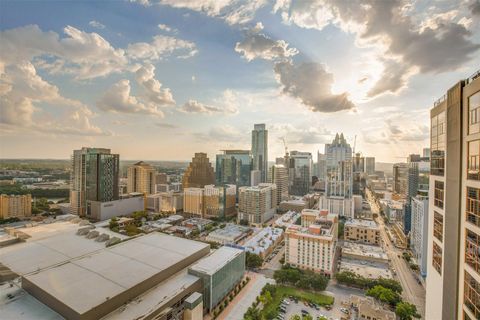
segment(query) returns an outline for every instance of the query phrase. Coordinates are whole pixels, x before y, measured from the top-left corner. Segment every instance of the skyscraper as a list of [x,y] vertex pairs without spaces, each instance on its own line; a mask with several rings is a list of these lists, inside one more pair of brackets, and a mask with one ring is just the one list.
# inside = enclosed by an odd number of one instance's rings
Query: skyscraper
[[252,138],[251,151],[253,158],[253,170],[259,170],[261,173],[261,182],[266,182],[267,173],[268,167],[268,130],[266,130],[265,124],[254,124],[254,130],[252,130]]
[[365,157],[365,171],[367,175],[373,175],[375,172],[375,158],[373,157]]
[[326,155],[319,152],[317,152],[317,158],[316,171],[315,173],[319,180],[321,181],[325,181],[326,177]]
[[268,179],[267,179],[269,183],[274,183],[277,187],[277,204],[278,206],[282,200],[287,200],[289,195],[288,190],[288,170],[282,165],[275,165],[270,167],[268,173]]
[[425,278],[427,274],[427,253],[428,243],[427,239],[428,233],[428,197],[418,195],[411,199],[411,227],[410,246],[420,268],[420,274]]
[[310,189],[312,178],[312,157],[311,153],[307,152],[291,151],[289,158],[289,194],[300,196],[302,196],[308,193]]
[[393,165],[393,191],[398,194],[401,194],[405,196],[407,195],[408,183],[408,167],[407,163],[397,163]]
[[140,161],[131,166],[128,167],[127,172],[127,192],[138,192],[147,194],[147,195],[155,193],[156,176],[156,172],[155,168],[147,163]]
[[325,149],[327,172],[327,177],[326,190],[327,196],[338,196],[350,198],[352,191],[352,149],[345,139],[342,132],[339,136],[338,132],[331,144],[325,144]]
[[231,184],[235,184],[237,187],[250,185],[250,176],[252,168],[252,159],[250,150],[223,150],[223,154],[216,154],[216,181],[217,185]]
[[478,71],[475,77],[460,81],[450,88],[444,96],[435,102],[430,112],[431,124],[431,154],[428,245],[427,278],[426,283],[426,319],[462,319],[471,320],[480,318],[480,187],[480,80]]
[[70,195],[71,213],[83,216],[86,214],[87,200],[105,202],[119,199],[119,154],[110,154],[110,149],[98,148],[88,148],[84,147],[79,150],[74,150],[72,157],[72,166]]
[[248,221],[249,224],[260,225],[269,220],[274,216],[277,206],[277,188],[275,184],[262,183],[257,186],[249,187],[239,187],[239,194],[238,219],[241,220]]
[[215,175],[214,170],[206,154],[207,153],[196,153],[185,172],[182,180],[183,188],[202,188],[206,185],[215,184]]

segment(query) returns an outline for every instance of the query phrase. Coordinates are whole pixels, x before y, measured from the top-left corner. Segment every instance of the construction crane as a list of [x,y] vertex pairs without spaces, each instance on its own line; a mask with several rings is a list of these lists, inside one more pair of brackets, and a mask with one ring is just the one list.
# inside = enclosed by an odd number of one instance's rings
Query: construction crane
[[283,142],[285,151],[285,155],[289,154],[288,153],[288,149],[286,141],[284,137],[281,138],[281,139]]
[[355,156],[356,142],[357,135],[355,135],[354,138],[353,153],[354,157]]

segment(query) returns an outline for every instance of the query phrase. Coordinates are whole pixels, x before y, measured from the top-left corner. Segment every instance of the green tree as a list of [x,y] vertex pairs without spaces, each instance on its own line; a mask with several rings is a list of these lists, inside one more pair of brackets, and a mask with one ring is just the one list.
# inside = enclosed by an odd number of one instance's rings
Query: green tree
[[288,320],[302,320],[300,316],[298,315],[294,315]]
[[263,259],[258,255],[254,253],[246,252],[246,267],[250,269],[254,268],[258,268],[261,267],[263,263]]
[[394,306],[401,301],[401,299],[398,293],[388,288],[386,288],[378,285],[368,290],[367,289],[366,295],[369,296],[373,297],[379,301],[381,302],[391,304],[389,305]]
[[302,320],[313,320],[313,317],[309,314],[304,315],[302,316]]
[[399,302],[396,307],[395,313],[400,319],[401,320],[411,320],[414,318],[418,318],[422,317],[418,314],[416,306],[410,303],[406,302]]
[[310,285],[313,290],[317,291],[321,291],[325,290],[328,284],[328,278],[322,275],[316,274],[315,274],[309,279],[310,281]]
[[264,306],[271,303],[273,299],[272,300],[272,296],[269,291],[267,291],[262,295],[260,296],[260,300]]

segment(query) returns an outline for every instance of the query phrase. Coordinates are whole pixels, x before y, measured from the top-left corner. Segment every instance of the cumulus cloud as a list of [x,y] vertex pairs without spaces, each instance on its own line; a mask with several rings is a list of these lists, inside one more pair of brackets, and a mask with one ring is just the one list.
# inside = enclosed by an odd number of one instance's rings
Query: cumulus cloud
[[192,99],[190,99],[182,106],[180,110],[183,112],[188,113],[202,113],[207,114],[218,113],[222,112],[222,109],[218,107],[204,104],[196,100]]
[[[447,15],[441,16],[437,15],[435,21],[430,21],[422,26],[409,16],[411,9],[401,1],[375,1],[371,0],[349,1],[320,0],[307,2],[300,1],[277,0],[274,10],[280,13],[285,23],[293,23],[301,27],[321,29],[330,24],[335,24],[346,31],[355,33],[357,45],[365,47],[375,47],[380,49],[378,57],[388,61],[385,67],[384,73],[379,82],[387,78],[393,78],[400,79],[401,74],[387,75],[391,71],[402,71],[403,68],[392,68],[391,64],[395,61],[405,65],[409,70],[426,73],[439,73],[458,69],[461,65],[470,60],[480,47],[480,45],[471,41],[472,32],[465,28],[465,21],[457,20],[446,21]],[[396,92],[403,86],[405,81],[396,84],[391,80],[389,86],[377,84],[375,89],[370,92],[371,96],[387,92]],[[450,18],[456,13],[451,11]],[[474,11],[474,3],[470,9]]]
[[163,123],[156,123],[155,125],[159,127],[163,128],[172,129],[180,127],[174,124],[166,123],[161,122]]
[[154,115],[160,117],[164,116],[163,112],[156,106],[152,104],[145,104],[139,101],[136,97],[131,95],[131,88],[129,80],[124,79],[114,84],[108,89],[97,103],[98,108],[104,111],[118,113],[130,113]]
[[273,135],[277,135],[279,139],[284,138],[288,145],[293,144],[322,144],[331,142],[333,134],[332,132],[324,128],[315,127],[309,126],[296,127],[290,124],[275,124],[269,127],[269,129]]
[[480,2],[479,0],[475,0],[470,4],[469,8],[471,11],[472,15],[476,16],[480,16]]
[[[34,65],[27,61],[23,61],[13,65],[5,66],[4,72],[0,78],[0,87],[3,88],[0,93],[0,125],[10,127],[22,128],[39,132],[52,133],[60,133],[80,135],[100,135],[107,134],[99,128],[91,124],[90,120],[94,115],[90,109],[78,101],[66,98],[59,93],[59,88],[42,79],[37,73]],[[37,105],[41,103],[61,108],[58,113],[62,115],[61,119],[56,119],[51,115],[42,111]]]
[[136,78],[137,82],[141,85],[144,91],[144,97],[147,102],[154,105],[159,106],[165,106],[174,105],[175,101],[171,92],[168,88],[162,90],[162,85],[155,77],[155,67],[151,64],[146,64],[138,69],[136,72]]
[[346,92],[339,94],[333,94],[331,90],[333,82],[333,75],[327,72],[321,64],[310,62],[305,62],[295,65],[290,61],[276,63],[274,69],[278,80],[282,87],[282,92],[298,99],[313,111],[324,112],[334,112],[354,109],[355,105],[349,100]]
[[236,42],[235,51],[240,53],[248,61],[258,58],[268,60],[285,59],[298,54],[298,50],[295,48],[288,48],[289,44],[283,40],[274,40],[259,32],[263,29],[262,23],[257,23],[257,25],[248,32],[246,36],[241,42]]
[[227,125],[218,126],[212,127],[207,132],[201,133],[194,133],[195,138],[199,141],[203,142],[208,141],[217,142],[233,142],[238,143],[242,141],[246,142],[246,137],[248,137],[248,133],[242,132],[233,126]]
[[187,9],[203,13],[209,16],[222,19],[231,25],[238,24],[243,24],[249,22],[254,18],[256,11],[266,5],[267,1],[265,0],[129,0],[132,2],[136,2],[144,6],[150,6],[154,4],[161,4],[170,6],[174,8],[178,8]]
[[97,21],[93,20],[89,22],[89,25],[92,27],[100,29],[104,29],[106,26],[103,24]]
[[168,25],[164,24],[158,24],[158,28],[161,30],[168,32],[177,33],[178,31],[177,29],[169,27]]
[[428,125],[411,121],[412,117],[415,117],[415,114],[395,113],[390,112],[386,119],[382,122],[380,122],[380,126],[374,126],[367,130],[362,131],[363,140],[367,143],[372,144],[394,144],[412,142],[416,143],[428,141],[429,135],[430,134]]
[[197,52],[196,46],[193,42],[187,41],[170,36],[158,35],[153,37],[153,41],[149,43],[143,42],[135,43],[128,45],[126,52],[130,58],[144,60],[158,60],[165,56],[169,55],[175,52],[179,53],[179,57],[186,58],[194,56]]
[[184,104],[180,109],[180,111],[186,113],[209,114],[216,114],[220,113],[227,114],[234,114],[238,113],[237,100],[237,95],[234,91],[227,89],[222,94],[219,98],[214,99],[215,105],[210,105],[205,104],[193,99],[191,99]]

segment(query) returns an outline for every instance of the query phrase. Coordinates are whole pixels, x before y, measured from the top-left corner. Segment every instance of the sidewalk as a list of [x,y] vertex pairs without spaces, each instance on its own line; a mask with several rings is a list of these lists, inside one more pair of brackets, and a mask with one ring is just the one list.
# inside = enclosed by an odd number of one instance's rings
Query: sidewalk
[[248,272],[247,275],[250,279],[248,283],[227,307],[217,318],[219,320],[234,320],[243,319],[243,316],[249,307],[252,305],[256,298],[260,293],[265,284],[270,283],[274,283],[273,279],[266,278],[264,275],[252,272]]

